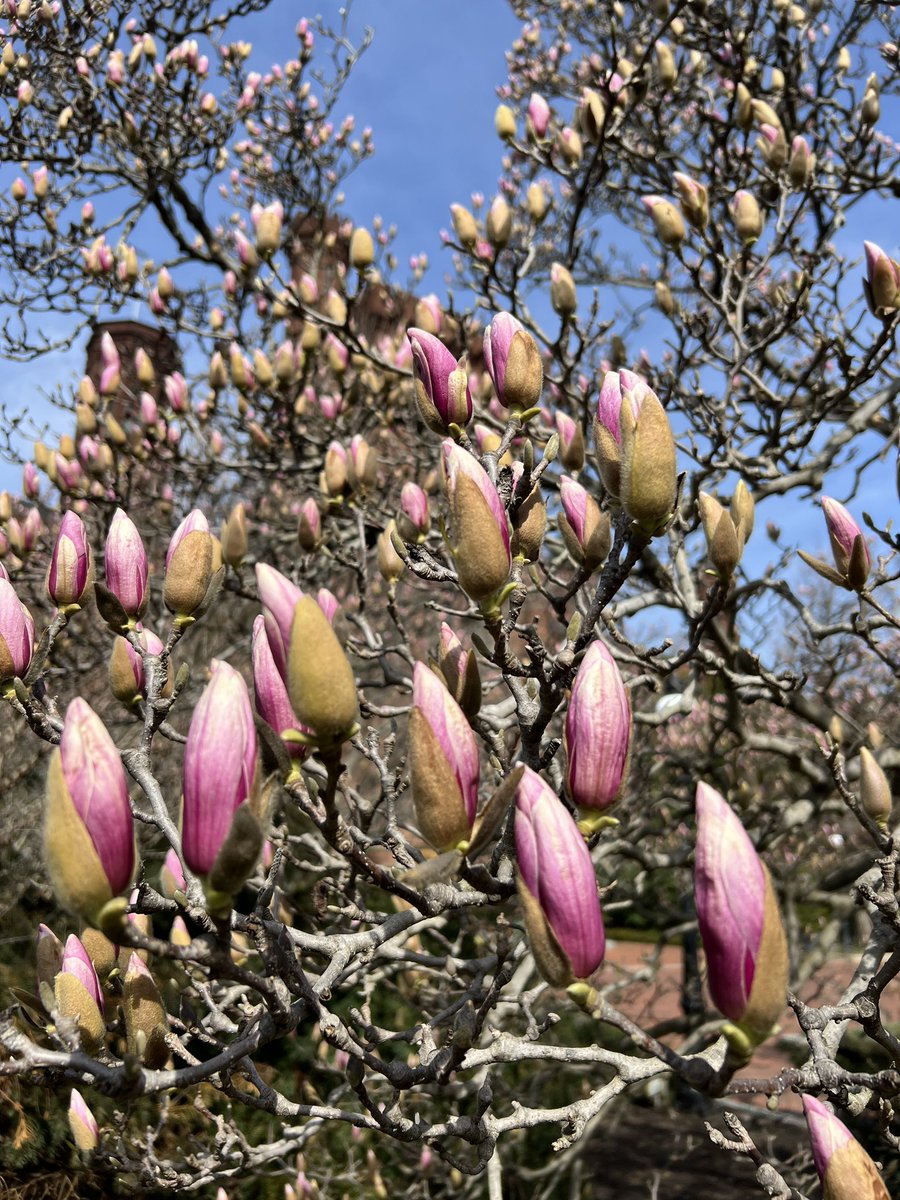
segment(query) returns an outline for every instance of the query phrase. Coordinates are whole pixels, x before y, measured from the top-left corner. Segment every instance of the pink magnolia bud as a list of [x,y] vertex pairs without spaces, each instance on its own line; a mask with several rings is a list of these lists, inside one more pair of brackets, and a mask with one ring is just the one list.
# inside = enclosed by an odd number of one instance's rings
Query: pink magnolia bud
[[322,529],[321,514],[318,504],[314,498],[308,497],[301,506],[300,517],[298,529],[298,539],[302,549],[310,553],[318,548],[322,540]]
[[583,837],[570,814],[549,785],[527,766],[516,790],[515,837],[518,870],[517,881],[530,942],[538,969],[547,981],[558,988],[589,976],[601,965],[605,949],[605,936],[593,863]]
[[507,517],[502,501],[486,472],[469,452],[456,445],[450,438],[442,443],[441,461],[443,481],[450,512],[454,552],[460,585],[471,598],[482,601],[494,596],[507,581],[511,565],[510,537]]
[[601,511],[597,503],[580,484],[568,477],[563,477],[560,484],[560,497],[564,513],[559,516],[559,526],[567,549],[576,563],[582,564],[588,571],[593,571],[607,558],[611,544],[610,523],[607,515]]
[[482,700],[482,689],[477,660],[473,651],[465,649],[457,634],[445,622],[441,625],[437,668],[451,695],[468,718],[473,718],[479,711]]
[[865,586],[871,566],[870,555],[866,541],[859,526],[844,506],[830,497],[823,496],[822,501],[834,563],[834,569],[824,562],[800,550],[800,557],[810,566],[829,581],[852,590],[861,591]]
[[340,604],[335,595],[325,587],[318,589],[316,596],[316,601],[319,607],[331,625],[333,625],[336,614],[340,606]]
[[140,414],[142,423],[148,427],[155,427],[159,419],[159,412],[157,402],[151,393],[144,391],[140,393]]
[[610,651],[602,641],[597,640],[590,645],[576,675],[566,716],[565,738],[568,761],[566,780],[570,797],[579,808],[601,810],[610,806],[619,796],[628,768],[632,726],[630,702],[620,671]]
[[545,138],[549,124],[551,115],[550,107],[544,97],[537,93],[532,93],[527,109],[529,126],[536,138],[540,139]]
[[104,1011],[105,1005],[101,985],[94,964],[80,939],[75,935],[70,935],[66,940],[60,970],[65,973],[74,977],[80,982],[100,1011]]
[[173,411],[179,414],[187,412],[190,406],[188,387],[184,376],[179,371],[165,377],[164,386],[166,397]]
[[71,1133],[77,1149],[83,1153],[89,1154],[97,1147],[99,1139],[99,1128],[97,1122],[78,1089],[72,1089],[67,1116]]
[[[257,710],[264,720],[282,737],[287,733],[296,732],[309,733],[297,720],[292,708],[284,679],[275,662],[270,646],[265,626],[265,618],[261,614],[254,619],[252,638],[252,669]],[[304,758],[309,749],[302,743],[288,737],[284,740],[290,757]]]
[[484,353],[486,365],[500,403],[508,408],[528,410],[538,404],[543,386],[543,370],[539,351],[535,340],[511,313],[499,313],[489,324],[484,335]]
[[815,1165],[827,1200],[889,1200],[889,1194],[873,1161],[843,1122],[820,1101],[810,1095],[803,1095],[802,1099]]
[[172,848],[166,854],[160,874],[160,882],[162,893],[169,898],[173,898],[176,891],[186,892],[187,887],[183,872],[177,855]]
[[568,471],[580,471],[584,465],[585,457],[584,437],[581,426],[574,421],[567,413],[557,412],[554,419],[555,426],[560,440],[559,459],[563,467]]
[[68,706],[59,747],[51,756],[47,784],[47,804],[44,831],[44,854],[49,876],[62,904],[88,921],[95,922],[104,904],[130,886],[135,867],[135,845],[132,815],[123,766],[115,744],[98,716],[83,699],[77,697]]
[[104,563],[106,586],[116,597],[129,618],[138,619],[143,615],[149,601],[148,580],[149,567],[146,553],[139,531],[128,515],[121,509],[117,509],[112,520],[106,541]]
[[438,338],[421,329],[409,328],[407,335],[412,353],[417,408],[423,421],[429,429],[439,434],[448,434],[451,423],[463,427],[471,420],[473,409],[471,394],[465,370]]
[[30,461],[25,463],[23,470],[23,491],[26,498],[34,500],[38,498],[40,487],[40,478],[39,473],[34,463]]
[[867,275],[863,282],[864,291],[868,305],[873,314],[880,317],[889,317],[900,305],[900,264],[889,257],[881,247],[872,242],[866,241],[864,245],[866,257]]
[[479,756],[474,736],[462,711],[447,689],[430,668],[420,662],[415,664],[413,682],[413,704],[409,719],[410,775],[416,818],[422,835],[439,850],[448,850],[467,840],[474,824],[478,802]]
[[276,569],[264,563],[257,563],[255,570],[257,587],[265,621],[265,628],[274,661],[280,674],[286,679],[288,649],[293,619],[296,605],[303,594],[302,590]]
[[787,943],[771,879],[738,817],[719,793],[702,781],[697,787],[696,799],[698,826],[694,873],[695,904],[707,962],[709,989],[715,1004],[726,1017],[739,1025],[754,1047],[765,1039],[785,1006],[788,977]]
[[397,528],[404,541],[414,542],[424,540],[430,528],[431,520],[427,495],[421,487],[412,481],[407,481],[401,491],[401,502],[397,522]]
[[193,509],[180,523],[173,534],[167,549],[165,564],[167,569],[176,550],[189,533],[198,532],[209,533],[208,520],[200,509]]
[[663,197],[656,195],[650,195],[641,197],[643,205],[651,215],[657,236],[664,246],[674,248],[680,246],[686,235],[686,229],[681,213],[672,203]]
[[11,583],[4,577],[0,582],[0,683],[6,683],[15,677],[23,677],[26,673],[34,652],[35,638],[34,622],[28,610],[20,601]]
[[231,828],[235,812],[250,796],[256,769],[257,748],[252,709],[246,684],[240,674],[224,661],[213,660],[212,676],[195,709],[190,725],[184,754],[182,839],[185,861],[191,870],[204,875],[211,872]]
[[61,609],[80,606],[84,600],[93,583],[92,557],[83,522],[77,514],[70,510],[63,517],[51,557],[47,580],[47,590],[51,600]]

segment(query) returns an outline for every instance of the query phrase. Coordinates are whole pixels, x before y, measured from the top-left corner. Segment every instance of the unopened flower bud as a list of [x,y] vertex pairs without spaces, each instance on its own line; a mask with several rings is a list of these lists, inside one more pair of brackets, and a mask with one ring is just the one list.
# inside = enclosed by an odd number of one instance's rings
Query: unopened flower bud
[[389,584],[393,584],[402,576],[406,569],[406,564],[398,553],[394,543],[394,538],[399,536],[396,531],[396,522],[392,517],[378,536],[376,549],[378,569],[383,579]]
[[743,539],[739,534],[731,514],[713,497],[706,492],[700,491],[698,501],[698,506],[707,543],[707,552],[710,560],[722,580],[727,583],[731,578],[740,560],[743,550]]
[[863,809],[882,829],[886,829],[891,815],[892,807],[892,797],[889,783],[884,772],[873,755],[866,746],[860,748],[860,801]]
[[441,459],[444,485],[449,507],[454,552],[460,586],[475,601],[485,601],[499,592],[508,577],[511,564],[511,555],[508,523],[503,503],[485,471],[471,454],[448,439],[443,442]]
[[502,196],[496,196],[487,214],[486,225],[487,238],[495,249],[501,249],[509,242],[512,232],[512,211]]
[[803,1095],[802,1100],[815,1164],[826,1200],[889,1200],[889,1193],[873,1161],[843,1122],[820,1101],[809,1095]]
[[644,196],[641,201],[652,217],[657,236],[664,246],[671,248],[677,248],[682,243],[686,235],[684,221],[680,213],[671,202],[660,196]]
[[47,591],[53,603],[62,610],[76,609],[82,606],[93,585],[93,569],[91,552],[83,522],[77,514],[70,509],[63,517],[52,554],[47,577]]
[[365,227],[356,227],[350,239],[349,256],[350,265],[362,272],[374,262],[374,243],[370,232]]
[[761,235],[764,224],[763,214],[754,195],[747,190],[739,190],[736,194],[732,203],[732,212],[736,231],[740,239],[745,246],[751,245],[757,241]]
[[610,519],[581,485],[569,477],[563,477],[560,486],[560,498],[564,511],[558,517],[559,528],[568,551],[575,562],[583,566],[587,572],[592,572],[605,561],[611,545]]
[[570,317],[577,309],[577,293],[573,277],[568,269],[559,263],[552,263],[550,275],[551,283],[550,293],[552,306],[557,313],[564,317]]
[[181,523],[173,535],[167,552],[164,588],[164,601],[168,609],[179,617],[191,617],[200,609],[205,599],[215,570],[216,548],[205,517],[199,510],[193,510]]
[[223,560],[235,570],[239,568],[247,554],[248,542],[246,516],[246,506],[240,501],[232,509],[227,520],[222,528],[221,541]]
[[413,704],[409,719],[410,777],[417,823],[423,836],[439,850],[449,850],[469,838],[475,819],[478,799],[479,759],[477,744],[464,714],[445,686],[425,664],[415,664],[414,675]]
[[588,648],[576,674],[566,715],[565,740],[567,759],[566,783],[569,795],[578,808],[603,810],[613,804],[620,794],[628,769],[632,729],[631,708],[627,690],[615,660],[603,641],[595,640]]
[[478,229],[476,221],[469,210],[458,204],[452,204],[451,209],[452,219],[455,232],[460,244],[467,248],[474,247],[478,239]]
[[516,125],[515,115],[510,107],[505,104],[499,104],[495,112],[494,121],[495,130],[499,137],[505,140],[511,140],[515,138],[517,130]]
[[313,598],[304,595],[297,603],[292,624],[287,673],[288,690],[294,712],[301,723],[310,728],[323,747],[334,746],[350,737],[358,725],[359,709],[353,670],[326,616]]
[[534,338],[515,317],[508,313],[499,313],[489,324],[484,335],[484,351],[485,361],[499,401],[504,407],[526,411],[538,404],[543,388],[543,370],[539,349]]

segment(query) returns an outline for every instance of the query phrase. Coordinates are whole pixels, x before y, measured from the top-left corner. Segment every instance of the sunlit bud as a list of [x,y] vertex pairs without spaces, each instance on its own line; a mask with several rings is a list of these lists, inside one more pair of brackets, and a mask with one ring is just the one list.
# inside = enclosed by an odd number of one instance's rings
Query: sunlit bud
[[868,748],[864,746],[860,750],[860,778],[859,789],[862,808],[882,829],[886,829],[892,810],[892,797],[889,783],[884,772]]
[[825,1200],[889,1200],[889,1193],[873,1161],[847,1127],[819,1099],[803,1094],[802,1099],[815,1166],[821,1182]]
[[431,522],[428,498],[423,489],[410,480],[402,487],[400,510],[397,519],[397,528],[402,539],[407,542],[423,541],[430,528]]
[[70,1131],[76,1147],[80,1152],[88,1154],[95,1150],[99,1141],[99,1128],[97,1122],[80,1093],[77,1089],[72,1089],[67,1115]]
[[618,666],[605,644],[598,640],[591,644],[576,674],[566,715],[565,740],[568,761],[566,779],[569,796],[579,808],[603,810],[613,804],[620,794],[628,769],[632,728],[631,705]]
[[[533,484],[526,494],[526,486],[523,463],[515,463],[513,467],[516,483],[514,493],[517,503],[511,514],[512,531],[511,538],[511,552],[514,557],[529,562],[535,562],[539,559],[547,524],[547,512],[541,493],[539,484]],[[523,498],[519,500],[520,493]]]
[[170,273],[166,267],[160,269],[157,280],[156,289],[159,295],[163,300],[167,300],[173,296],[175,292],[175,287]]
[[60,970],[53,980],[54,1007],[61,1016],[74,1019],[86,1048],[95,1052],[105,1036],[105,1024],[103,1016],[104,1003],[100,983],[94,966],[84,946],[76,935],[70,935],[66,941]]
[[426,665],[420,662],[414,667],[413,702],[409,718],[409,748],[410,780],[417,823],[423,836],[439,850],[449,850],[468,839],[475,821],[478,800],[479,756],[474,736],[463,712],[446,687]]
[[594,90],[590,88],[585,88],[582,93],[582,97],[577,110],[577,116],[578,124],[587,142],[592,145],[597,144],[602,138],[607,117],[607,110],[603,98]]
[[863,282],[864,291],[868,305],[873,314],[883,318],[890,317],[900,305],[900,264],[888,256],[881,247],[872,242],[865,241],[864,246],[866,255],[867,275]]
[[283,206],[280,201],[275,201],[260,211],[256,225],[256,249],[263,258],[269,258],[279,248],[281,240],[283,217]]
[[21,106],[24,107],[32,103],[34,98],[34,90],[30,80],[22,80],[19,84],[17,90],[17,98]]
[[49,179],[48,169],[44,164],[34,171],[32,178],[34,192],[36,199],[42,199],[47,195]]
[[435,433],[446,435],[453,423],[463,428],[472,418],[473,406],[467,375],[461,360],[459,364],[453,355],[438,338],[419,328],[409,328],[407,335],[412,352],[416,405],[423,422]]
[[314,498],[309,497],[302,503],[298,529],[298,539],[301,547],[305,552],[312,553],[318,548],[322,540],[322,531],[321,514],[317,503]]
[[731,516],[738,534],[742,538],[744,546],[748,542],[754,528],[755,516],[755,504],[752,495],[744,482],[740,480],[737,485],[731,501],[730,510]]
[[255,247],[240,230],[236,230],[234,234],[235,249],[241,266],[247,274],[251,273],[258,267],[259,257]]
[[573,420],[568,414],[559,411],[555,414],[554,421],[559,440],[559,461],[566,470],[574,472],[580,471],[584,464],[585,458],[585,450],[584,435],[580,424]]
[[29,461],[24,464],[23,471],[23,493],[27,499],[37,499],[40,488],[40,483],[38,470],[33,462]]
[[670,87],[677,80],[677,69],[673,53],[669,45],[664,40],[658,40],[655,44],[656,70],[660,85],[664,88]]
[[822,496],[822,502],[835,568],[801,550],[797,552],[805,562],[829,581],[852,590],[860,591],[864,589],[871,565],[870,555],[866,541],[859,526],[843,505],[829,497]]
[[782,167],[787,160],[788,155],[787,144],[783,128],[779,125],[775,126],[764,123],[761,127],[761,136],[756,140],[756,145],[762,156],[764,161],[772,170],[777,171]]
[[527,195],[527,206],[530,217],[536,222],[542,221],[549,207],[549,199],[545,190],[539,183],[534,182],[528,186]]
[[30,612],[19,599],[10,581],[5,577],[0,579],[0,683],[6,683],[11,679],[24,676],[35,652],[35,624]]
[[155,399],[151,393],[144,391],[140,393],[139,402],[139,410],[142,424],[148,429],[154,429],[159,420],[159,413],[158,406]]
[[158,989],[148,967],[138,953],[132,953],[125,968],[121,1001],[125,1027],[127,1052],[132,1055],[150,1069],[158,1069],[164,1066],[169,1056],[169,1051],[165,1040],[168,1029],[166,1014]]
[[78,391],[78,397],[80,401],[91,407],[96,407],[99,397],[92,380],[88,376],[84,376],[80,381]]
[[406,565],[394,545],[394,538],[398,536],[395,521],[392,517],[378,536],[376,548],[376,556],[379,572],[384,580],[390,584],[394,583],[402,576],[406,569]]
[[89,593],[93,583],[92,557],[84,524],[77,514],[69,509],[63,517],[51,557],[47,580],[47,590],[50,598],[61,610],[80,607]]
[[455,558],[460,586],[473,600],[482,601],[495,595],[507,580],[511,564],[511,555],[508,522],[502,501],[485,471],[470,453],[446,439],[442,446],[441,460],[443,481],[448,503]]
[[573,277],[568,269],[560,263],[552,263],[550,274],[551,284],[550,293],[552,306],[557,313],[564,317],[572,316],[577,307],[577,293]]
[[39,989],[42,982],[52,986],[55,976],[61,971],[64,952],[63,945],[50,928],[43,923],[38,925],[38,931],[35,958],[36,977]]
[[324,612],[312,597],[304,596],[297,603],[293,619],[288,660],[287,683],[292,707],[299,721],[312,730],[320,745],[326,747],[333,746],[349,738],[358,726],[359,709],[353,670]]
[[374,244],[371,233],[364,227],[356,227],[353,232],[350,239],[349,256],[350,265],[362,272],[374,262]]
[[375,452],[366,440],[360,433],[351,438],[350,450],[347,460],[348,479],[352,488],[356,491],[364,491],[371,488],[375,483],[377,478],[378,458]]
[[124,637],[118,635],[114,640],[108,667],[108,678],[112,694],[122,703],[131,705],[145,693],[145,675],[143,661],[140,655]]
[[487,215],[486,222],[486,230],[488,239],[495,249],[500,249],[508,243],[512,232],[512,211],[502,196],[497,196],[493,201]]
[[739,126],[745,133],[751,128],[754,118],[751,93],[744,83],[739,82],[735,90],[735,115]]
[[845,72],[850,70],[852,65],[852,60],[849,50],[846,46],[842,46],[839,51],[837,57],[836,65],[838,72]]
[[664,246],[673,248],[680,246],[686,235],[684,221],[680,213],[671,202],[660,196],[644,196],[641,201],[652,217],[657,236]]
[[720,577],[725,582],[730,580],[742,556],[744,542],[730,512],[726,511],[718,501],[706,492],[700,491],[698,499],[698,507],[706,539],[708,556]]
[[592,572],[605,561],[611,546],[610,520],[607,514],[601,511],[597,503],[580,484],[568,477],[563,477],[560,486],[560,498],[564,512],[558,515],[558,524],[567,549],[574,561],[584,566],[588,572]]
[[272,653],[279,671],[286,677],[288,652],[294,613],[297,603],[303,594],[300,588],[281,573],[267,564],[257,563],[255,570],[258,593],[264,611],[265,625]]
[[222,355],[220,351],[215,351],[210,359],[208,374],[208,381],[211,387],[215,390],[219,390],[227,385],[228,381],[228,372]]
[[112,396],[118,391],[121,383],[121,378],[120,363],[117,354],[116,358],[102,368],[99,381],[99,391],[102,396]]
[[149,569],[146,552],[139,532],[133,522],[122,509],[116,509],[106,540],[104,562],[106,586],[119,602],[128,618],[139,619],[143,614],[149,601],[148,578]]
[[515,138],[517,132],[515,115],[510,107],[505,104],[500,104],[495,111],[494,122],[495,130],[500,138],[507,140],[511,140]]
[[183,375],[179,371],[165,376],[164,383],[165,394],[172,411],[179,415],[188,411],[190,403],[187,383]]
[[720,794],[702,781],[697,787],[696,799],[698,826],[694,873],[695,904],[707,963],[709,990],[718,1009],[740,1027],[754,1047],[765,1039],[786,1004],[789,965],[785,933],[771,880],[740,820]]
[[236,570],[240,567],[247,553],[248,541],[245,504],[238,502],[232,509],[227,520],[223,526],[221,535],[222,557],[227,564]]
[[[676,489],[675,447],[667,417],[657,396],[639,376],[624,370],[618,373],[607,373],[599,400],[595,432],[600,472],[607,489],[614,495],[618,494],[624,508],[645,532],[652,535],[666,520],[674,504]],[[616,393],[621,397],[619,411],[615,411]]]
[[[256,737],[248,690],[242,676],[224,661],[213,660],[211,678],[196,707],[190,724],[184,757],[182,839],[185,861],[190,869],[201,875],[216,875],[215,866],[232,830],[236,811],[250,799],[256,770]],[[236,890],[244,880],[227,882]]]
[[458,204],[452,204],[451,210],[453,225],[459,242],[465,247],[473,247],[478,239],[478,229],[476,221],[469,210]]
[[340,325],[346,324],[347,318],[347,307],[346,302],[341,294],[332,287],[326,296],[325,305],[325,313],[330,319]]
[[793,138],[791,146],[791,153],[788,165],[788,175],[791,183],[794,187],[801,188],[807,184],[815,168],[816,162],[816,156],[811,151],[806,138],[798,135]]
[[324,463],[324,479],[328,496],[334,498],[340,498],[347,488],[349,479],[348,472],[348,457],[347,452],[340,442],[335,440],[330,443],[326,451]]
[[546,136],[550,121],[551,115],[550,107],[544,97],[537,93],[532,93],[528,105],[527,111],[529,132],[538,140],[542,139]]
[[494,317],[484,332],[484,351],[485,361],[498,399],[504,407],[526,411],[538,404],[543,387],[543,369],[539,350],[534,338],[511,313],[500,313]]
[[[256,708],[262,718],[281,736],[287,733],[306,732],[297,720],[291,706],[285,681],[274,660],[265,626],[265,618],[261,614],[255,618],[252,637],[252,667]],[[290,757],[303,758],[309,748],[296,739],[289,737],[285,739],[285,746]]]
[[27,184],[21,177],[17,177],[11,186],[11,194],[13,199],[17,202],[23,201],[27,195]]
[[417,301],[414,316],[415,326],[435,336],[439,332],[443,324],[443,313],[437,295],[431,294]]
[[868,127],[873,125],[878,121],[880,114],[880,104],[879,85],[877,75],[873,73],[868,77],[860,111],[860,115],[863,125]]
[[555,140],[555,146],[568,164],[574,165],[580,162],[583,154],[582,142],[578,133],[568,126],[559,131]]
[[95,922],[103,905],[129,887],[135,868],[135,849],[132,816],[123,766],[117,748],[99,718],[84,700],[76,697],[68,706],[60,743],[49,760],[44,832],[44,861],[59,902],[90,923]]
[[349,362],[349,352],[346,346],[329,332],[325,340],[325,346],[328,364],[333,373],[339,377],[345,372]]
[[739,190],[735,195],[731,206],[736,231],[740,239],[745,246],[753,245],[761,235],[764,224],[763,214],[754,195],[747,190]]
[[200,511],[195,509],[183,520],[174,533],[167,550],[164,589],[164,603],[177,617],[190,617],[202,606],[214,573],[218,569],[216,548],[205,517]]
[[678,191],[682,212],[693,227],[702,231],[708,223],[709,217],[708,192],[706,186],[698,181],[680,172],[675,172],[673,177]]
[[531,949],[540,974],[553,986],[561,987],[592,974],[601,964],[605,949],[605,937],[593,864],[583,837],[568,811],[547,783],[527,766],[516,790],[515,837],[517,863],[517,883]]
[[152,361],[146,351],[140,346],[135,353],[134,359],[135,371],[139,382],[144,388],[149,386],[155,381],[155,373]]

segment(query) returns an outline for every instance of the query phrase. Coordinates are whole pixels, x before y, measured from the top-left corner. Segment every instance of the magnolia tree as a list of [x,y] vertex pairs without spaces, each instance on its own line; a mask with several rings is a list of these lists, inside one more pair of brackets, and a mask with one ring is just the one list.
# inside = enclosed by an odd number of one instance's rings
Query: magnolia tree
[[[105,6],[10,1],[2,54],[2,153],[11,168],[0,228],[3,353],[12,359],[52,352],[97,317],[143,298],[184,366],[163,368],[147,347],[125,357],[110,329],[100,339],[100,369],[58,400],[69,433],[39,437],[18,497],[1,497],[0,674],[3,684],[7,825],[20,826],[16,897],[37,918],[0,1031],[0,1072],[22,1103],[50,1088],[87,1172],[130,1191],[189,1191],[269,1177],[290,1194],[431,1194],[448,1166],[455,1192],[496,1195],[541,1149],[551,1187],[579,1161],[594,1126],[620,1098],[693,1092],[715,1144],[770,1196],[840,1199],[884,1197],[899,1130],[900,1046],[880,1007],[900,969],[897,845],[891,827],[892,691],[900,663],[893,599],[894,503],[883,466],[897,426],[900,265],[861,228],[900,188],[890,115],[899,85],[892,10],[873,4],[515,2],[521,24],[494,119],[503,159],[496,197],[450,204],[447,295],[418,295],[425,255],[400,276],[389,229],[347,219],[341,186],[375,143],[342,108],[341,89],[359,54],[343,26],[300,20],[288,60],[258,74],[234,21],[266,3]],[[630,976],[605,964],[606,926],[685,946],[682,1016],[645,1028],[621,1010]],[[773,1108],[800,1092],[812,1153],[781,1164],[757,1145],[735,1108],[756,1096]],[[855,913],[858,950],[811,1003],[798,995]],[[753,1057],[783,1030],[802,1048],[795,1066],[755,1068]],[[8,411],[9,450],[33,418]]]

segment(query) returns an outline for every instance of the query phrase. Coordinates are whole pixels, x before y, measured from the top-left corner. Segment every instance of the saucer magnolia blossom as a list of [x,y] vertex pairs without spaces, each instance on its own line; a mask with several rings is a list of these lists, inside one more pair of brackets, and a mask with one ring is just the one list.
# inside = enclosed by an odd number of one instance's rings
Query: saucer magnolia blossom
[[506,512],[497,490],[475,457],[447,438],[442,445],[441,462],[444,486],[448,503],[453,546],[460,586],[473,600],[482,601],[495,595],[507,581],[512,561],[509,528]]
[[889,1193],[873,1161],[843,1122],[820,1101],[812,1096],[804,1095],[802,1099],[815,1164],[822,1186],[825,1200],[889,1200]]
[[499,313],[489,324],[484,333],[484,353],[486,365],[500,404],[509,409],[529,410],[539,402],[543,386],[543,369],[539,350],[534,338],[511,313]]
[[414,807],[419,828],[424,837],[439,850],[448,850],[469,839],[475,820],[478,800],[479,756],[474,736],[462,710],[439,677],[423,663],[419,662],[414,667],[413,704],[409,719],[410,773]]
[[620,671],[610,651],[602,641],[596,640],[590,646],[575,677],[565,723],[565,740],[568,762],[566,777],[568,793],[575,804],[582,809],[606,809],[617,799],[628,769],[632,723],[630,702]]
[[451,424],[463,427],[472,419],[473,405],[467,376],[463,366],[437,337],[421,329],[412,327],[407,334],[412,353],[416,405],[420,416],[427,427],[434,432],[444,435],[450,432]]
[[552,986],[563,987],[578,979],[585,979],[599,967],[605,952],[605,936],[594,868],[587,846],[571,815],[549,785],[530,768],[525,767],[515,795],[515,839],[517,862],[517,883],[531,947],[540,973]]
[[697,787],[696,802],[698,826],[694,873],[694,892],[698,921],[707,963],[709,991],[718,1009],[739,1027],[753,1047],[764,1041],[785,1006],[789,969],[786,938],[771,879],[738,817],[720,794],[702,781]]
[[865,538],[858,524],[845,507],[831,497],[823,496],[821,500],[832,552],[834,567],[802,550],[797,551],[801,558],[819,574],[831,582],[851,590],[862,591],[865,587],[871,567],[871,558]]

